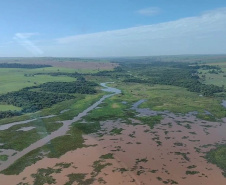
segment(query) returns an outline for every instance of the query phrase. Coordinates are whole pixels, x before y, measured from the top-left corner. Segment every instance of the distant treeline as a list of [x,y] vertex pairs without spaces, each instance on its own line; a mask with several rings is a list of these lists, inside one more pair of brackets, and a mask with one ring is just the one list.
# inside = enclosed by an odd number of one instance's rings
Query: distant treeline
[[218,66],[214,65],[195,65],[197,66],[193,66],[193,68],[207,70],[213,69],[217,70],[221,70],[222,69]]
[[52,67],[51,65],[47,65],[35,64],[27,64],[13,63],[0,63],[0,68],[23,68],[30,69],[39,68]]
[[76,78],[80,78],[78,79],[82,78],[84,79],[84,78],[81,74],[76,72],[72,73],[60,72],[55,72],[51,73],[36,73],[33,75],[43,75],[58,76],[66,76]]
[[200,93],[205,96],[211,96],[215,93],[223,92],[225,88],[214,85],[211,85],[203,84],[199,81],[199,77],[195,71],[188,68],[189,69],[175,69],[167,70],[163,71],[161,75],[159,75],[159,78],[154,80],[154,83],[159,84],[168,85],[172,85],[176,86],[183,87],[187,88],[188,91]]
[[109,76],[119,78],[124,82],[143,83],[152,85],[156,84],[177,86],[186,88],[188,91],[195,92],[199,93],[205,96],[212,96],[216,93],[223,92],[225,87],[221,87],[214,85],[201,84],[198,74],[198,69],[217,70],[221,70],[220,66],[215,66],[201,65],[203,66],[195,65],[191,65],[191,63],[169,62],[148,62],[144,60],[140,60],[135,63],[134,58],[132,62],[124,62],[119,64],[121,65],[113,71],[102,71],[92,75],[99,76]]
[[37,87],[40,88],[41,88],[42,91],[50,92],[61,93],[71,93],[88,94],[95,94],[97,91],[93,88],[98,85],[97,84],[93,82],[89,82],[85,81],[84,82],[80,81],[77,81],[73,82],[50,82],[43,84]]
[[[41,88],[41,91],[51,92],[60,93],[71,93],[88,94],[92,94],[96,93],[96,91],[94,87],[98,85],[98,84],[93,82],[87,81],[86,80],[82,75],[76,72],[74,73],[70,73],[58,72],[56,73],[47,73],[47,74],[53,76],[67,76],[72,77],[77,79],[77,81],[71,82],[49,82],[36,87],[37,88]],[[35,75],[41,75],[46,73],[36,73]]]

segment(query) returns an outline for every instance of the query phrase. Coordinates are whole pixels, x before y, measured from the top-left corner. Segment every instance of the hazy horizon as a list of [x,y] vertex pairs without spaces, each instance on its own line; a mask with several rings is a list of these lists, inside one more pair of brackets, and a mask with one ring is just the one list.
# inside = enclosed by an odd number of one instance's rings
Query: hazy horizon
[[226,4],[223,0],[209,1],[200,0],[199,2],[193,0],[182,2],[176,0],[172,3],[162,0],[158,2],[146,1],[132,1],[128,4],[118,0],[106,2],[102,0],[98,0],[94,2],[85,0],[79,0],[65,3],[64,1],[60,0],[55,1],[51,0],[47,2],[42,0],[29,2],[28,0],[23,0],[19,2],[10,0],[2,3],[0,9],[2,13],[0,21],[1,28],[0,43],[0,57],[71,57],[88,58],[152,56],[179,55],[217,55],[225,54],[226,42]]

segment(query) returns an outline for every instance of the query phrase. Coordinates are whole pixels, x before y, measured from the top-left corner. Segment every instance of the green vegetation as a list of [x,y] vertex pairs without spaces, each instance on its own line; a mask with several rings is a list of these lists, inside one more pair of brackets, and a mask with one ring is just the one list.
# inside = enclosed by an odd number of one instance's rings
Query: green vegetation
[[140,62],[147,63],[156,62],[172,62],[172,61],[184,63],[189,63],[206,64],[212,63],[225,62],[226,60],[226,55],[164,55],[162,56],[151,56],[133,57],[123,57],[108,59],[111,62],[121,62],[119,63],[127,62],[131,62],[135,63]]
[[78,76],[76,72],[76,75],[78,77],[77,81],[73,82],[49,82],[38,86],[28,87],[18,91],[8,93],[0,96],[0,103],[9,105],[11,104],[15,106],[23,108],[20,112],[5,111],[5,112],[0,111],[0,118],[4,118],[16,116],[23,114],[21,113],[35,112],[44,108],[50,107],[53,105],[66,100],[72,99],[75,97],[67,94],[70,93],[89,94],[93,94],[97,92],[94,88],[97,84],[93,82],[86,81],[84,77],[80,76]]
[[[62,123],[58,123],[54,121],[51,121],[51,119],[39,119],[31,122],[27,124],[17,125],[16,125],[6,130],[0,131],[0,143],[6,143],[2,146],[0,146],[0,149],[13,149],[19,151],[20,151],[27,147],[38,140],[46,136],[52,132],[58,129],[62,126]],[[29,131],[26,131],[18,130],[24,127],[32,127],[36,128]]]
[[190,158],[186,155],[189,154],[189,152],[185,153],[179,152],[175,152],[175,155],[181,155],[183,158],[184,159],[187,161],[190,161]]
[[114,159],[113,154],[111,153],[106,154],[99,157],[102,159]]
[[41,168],[37,170],[37,173],[31,175],[32,178],[34,178],[34,180],[33,184],[36,185],[52,184],[56,184],[56,179],[53,178],[52,174],[57,174],[62,172],[62,169],[67,168],[71,166],[71,163],[57,163],[54,168]]
[[61,173],[61,169],[57,169],[47,168],[48,169],[41,168],[41,170],[40,168],[36,174],[32,174],[31,176],[35,179],[33,185],[38,185],[51,184],[55,184],[56,182],[56,181],[51,175],[51,174],[56,173]]
[[109,132],[113,135],[117,135],[122,134],[120,133],[124,130],[121,128],[114,128]]
[[21,182],[16,185],[29,185],[31,184]]
[[123,174],[123,173],[129,171],[125,168],[118,168],[117,170]]
[[223,86],[226,87],[226,82],[225,78],[226,74],[226,65],[225,61],[223,62],[213,63],[209,63],[208,66],[212,66],[212,68],[211,69],[207,68],[202,68],[198,70],[199,74],[199,76],[201,79],[203,83],[208,84],[213,84],[218,86],[221,87]]
[[[56,70],[58,69],[49,67],[49,68],[29,69],[19,69],[11,68],[13,69],[5,68],[0,68],[0,79],[1,85],[0,94],[4,94],[8,92],[17,91],[22,89],[26,87],[30,87],[35,85],[39,85],[48,82],[70,82],[75,80],[74,78],[66,76],[52,76],[44,74],[42,75],[35,75],[33,74],[44,70],[45,71],[49,71],[53,70],[54,71],[58,71]],[[70,71],[72,70],[67,70]]]
[[188,169],[192,169],[198,167],[196,165],[192,165],[187,167]]
[[127,107],[121,103],[115,102],[113,97],[109,99],[104,100],[106,101],[100,105],[98,106],[101,107],[90,112],[90,114],[85,117],[86,121],[91,121],[89,122],[98,121],[110,120],[126,117],[126,112],[122,111]]
[[93,94],[97,92],[93,87],[97,86],[97,84],[93,82],[89,82],[85,80],[78,80],[74,82],[51,82],[43,84],[37,87],[37,88],[41,88],[42,91],[52,92],[59,93],[72,93],[89,94]]
[[1,112],[6,111],[21,111],[21,107],[17,107],[12,105],[3,104],[1,105],[0,106],[0,110]]
[[198,72],[197,70],[201,67],[199,66],[194,66],[187,63],[167,62],[168,63],[160,62],[154,62],[149,64],[145,63],[124,63],[122,64],[125,70],[135,72],[137,76],[128,77],[123,81],[126,82],[131,82],[144,83],[153,84],[170,85],[182,87],[187,89],[188,91],[200,93],[205,96],[211,96],[215,93],[223,92],[224,91],[224,87],[220,87],[212,84],[210,85],[201,83],[199,80]]
[[39,92],[29,91],[25,89],[22,90],[5,94],[0,96],[0,102],[2,103],[11,104],[18,107],[22,107],[23,108],[22,112],[24,113],[29,112],[34,112],[47,107],[51,107],[54,104],[56,104],[63,101],[74,98],[73,96],[53,93],[49,93]]
[[186,175],[192,175],[199,174],[201,172],[195,171],[186,171]]
[[224,145],[220,145],[222,146],[217,146],[216,148],[209,151],[206,155],[206,159],[210,162],[217,165],[217,166],[223,170],[223,174],[226,178],[226,146]]
[[96,177],[102,170],[103,169],[108,166],[111,166],[113,164],[109,163],[104,163],[104,165],[102,160],[97,160],[99,161],[95,161],[92,166],[93,167],[93,171],[91,175],[94,177]]
[[0,155],[0,161],[7,161],[8,160],[8,156],[6,155]]
[[61,156],[67,152],[79,148],[84,147],[84,140],[82,136],[82,132],[76,129],[77,128],[72,128],[68,133],[68,134],[54,139],[49,143],[45,145],[44,146],[30,152],[19,159],[8,168],[7,169],[2,171],[1,173],[8,175],[18,174],[23,171],[26,167],[31,165],[44,158],[45,156],[51,158],[57,158]]
[[75,183],[73,182],[77,182],[78,185],[89,185],[93,183],[95,179],[94,178],[86,179],[85,181],[86,174],[76,173],[78,174],[71,173],[73,174],[70,174],[68,175],[69,179],[69,181],[63,185],[71,185]]
[[200,115],[204,115],[206,110],[208,111],[217,118],[221,118],[226,116],[225,108],[221,104],[221,99],[213,97],[201,97],[198,93],[190,92],[185,89],[180,87],[160,85],[156,85],[152,86],[145,84],[139,84],[135,83],[131,84],[124,83],[120,83],[116,86],[123,91],[121,98],[125,101],[129,102],[133,101],[137,101],[141,99],[145,99],[148,100],[140,105],[141,108],[149,108],[156,111],[163,111],[167,110],[171,112],[177,113],[181,113],[185,114],[189,112],[197,111]]
[[148,162],[147,158],[144,158],[140,159],[136,159],[136,165],[139,163],[144,162],[144,163]]
[[100,124],[99,122],[91,123],[81,123],[75,122],[77,123],[72,124],[72,126],[81,131],[83,132],[81,133],[88,134],[93,133],[98,131],[100,128]]
[[155,125],[160,123],[160,121],[164,118],[160,115],[156,115],[158,116],[154,116],[146,117],[147,116],[143,117],[137,117],[137,119],[141,121],[143,124],[147,125],[152,129],[153,129]]
[[176,146],[184,146],[184,144],[179,142],[177,142],[173,144]]
[[[151,129],[163,119],[163,115],[149,116],[138,116],[135,110],[131,109],[133,104],[142,99],[147,100],[138,107],[141,108],[149,108],[155,111],[167,111],[184,114],[195,111],[198,111],[197,117],[204,119],[217,121],[219,118],[226,117],[226,112],[224,107],[220,105],[222,100],[226,98],[224,86],[208,81],[207,77],[203,78],[201,72],[209,70],[207,75],[222,75],[225,69],[194,64],[166,62],[168,63],[148,62],[146,59],[142,62],[133,61],[120,63],[120,66],[113,71],[103,71],[95,73],[90,73],[80,74],[71,69],[59,68],[54,67],[29,69],[25,68],[10,68],[0,69],[1,88],[0,93],[0,118],[6,118],[0,120],[0,124],[5,124],[10,122],[37,118],[41,116],[51,115],[55,114],[55,117],[33,121],[25,125],[17,125],[0,132],[0,143],[5,143],[0,149],[14,149],[20,151],[36,141],[46,136],[61,127],[62,123],[56,121],[68,120],[73,118],[99,99],[104,93],[99,91],[101,87],[96,86],[99,82],[113,81],[117,83],[108,85],[122,90],[122,93],[105,100],[98,108],[93,110],[83,118],[84,120],[73,123],[66,135],[58,137],[52,140],[44,146],[30,152],[18,160],[2,173],[7,175],[18,174],[27,167],[46,157],[55,158],[62,156],[67,152],[83,147],[88,147],[84,145],[83,134],[97,133],[101,128],[101,121],[112,120],[120,120],[125,123],[129,124],[133,123],[132,118],[141,122],[133,124],[140,124],[148,125]],[[86,179],[86,174],[70,174],[67,185],[77,182],[79,184],[89,184],[93,182],[102,169],[112,164],[106,162],[105,160],[115,158],[111,152],[100,157],[100,160],[94,162],[92,166],[94,169],[90,179]],[[54,169],[40,169],[33,177],[37,179],[36,184],[43,182],[48,183],[56,183],[50,174],[59,172]],[[208,155],[209,160],[225,170],[223,155],[226,149],[216,149],[220,151],[211,151]],[[123,129],[119,128],[113,128],[109,134],[121,134]],[[175,155],[179,155],[189,162],[188,153],[175,152]],[[26,132],[17,130],[26,127],[36,127]],[[148,162],[147,158],[137,159],[135,163],[144,162]],[[165,183],[177,184],[175,181],[165,180],[158,178]],[[70,167],[70,164],[59,164],[55,167]],[[160,146],[161,142],[158,137],[152,139]],[[187,171],[186,174],[197,174],[197,171]],[[184,125],[187,129],[191,129],[191,124]],[[138,175],[145,172],[142,170],[138,170]],[[182,146],[182,143],[175,143],[176,146]],[[129,137],[135,137],[135,131]],[[7,160],[2,154],[1,160]],[[195,168],[193,165],[186,168],[191,169]],[[102,178],[98,182],[105,182]],[[64,110],[69,110],[65,112],[60,112]],[[207,111],[212,114],[206,114]]]
[[18,116],[22,115],[22,113],[18,111],[0,111],[0,119],[4,118],[8,118],[16,116]]

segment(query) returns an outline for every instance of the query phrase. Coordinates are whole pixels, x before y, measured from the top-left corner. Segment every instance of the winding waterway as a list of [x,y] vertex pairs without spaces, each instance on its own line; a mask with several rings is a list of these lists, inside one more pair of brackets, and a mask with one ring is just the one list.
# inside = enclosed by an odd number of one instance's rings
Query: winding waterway
[[[14,155],[9,157],[7,161],[1,163],[0,167],[0,171],[1,171],[8,168],[11,165],[18,159],[22,157],[33,150],[43,146],[52,140],[60,136],[62,136],[66,134],[69,129],[70,125],[75,122],[79,120],[83,117],[87,115],[87,113],[91,111],[97,107],[99,105],[106,99],[117,94],[120,94],[121,92],[120,90],[115,88],[109,87],[105,84],[109,83],[113,83],[111,82],[105,82],[107,83],[103,83],[99,84],[105,89],[101,89],[106,92],[110,92],[112,94],[105,95],[92,105],[72,119],[73,120],[68,120],[62,121],[63,125],[63,126],[56,131],[52,132],[51,134],[32,144],[30,146]],[[26,123],[31,121],[32,120],[27,120],[29,121],[18,122],[7,124],[2,130],[8,129],[10,127],[14,125]],[[3,128],[4,124],[2,127]]]
[[45,119],[57,116],[55,115],[48,115],[50,116],[46,116],[32,119],[23,121],[15,122],[2,125],[0,125],[0,130],[6,130],[12,127],[13,126],[22,124],[26,124],[36,120],[39,119]]

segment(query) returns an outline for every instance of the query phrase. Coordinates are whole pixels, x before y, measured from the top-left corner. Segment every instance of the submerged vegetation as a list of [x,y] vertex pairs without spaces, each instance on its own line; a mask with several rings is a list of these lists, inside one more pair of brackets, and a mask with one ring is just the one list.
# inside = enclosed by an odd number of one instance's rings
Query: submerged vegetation
[[[120,59],[116,68],[112,71],[100,71],[96,73],[85,73],[83,74],[69,70],[54,69],[53,71],[40,68],[45,67],[52,68],[49,66],[36,66],[38,69],[33,66],[26,66],[20,65],[17,67],[26,68],[26,74],[23,70],[23,79],[29,81],[33,78],[38,79],[44,76],[50,79],[43,79],[38,82],[20,85],[17,89],[13,89],[8,91],[1,91],[0,98],[0,106],[13,106],[5,110],[0,109],[1,125],[15,121],[37,118],[37,120],[27,123],[25,127],[35,127],[27,132],[19,130],[26,124],[16,125],[6,130],[0,130],[0,143],[4,143],[0,147],[0,149],[13,149],[17,151],[21,151],[35,142],[57,130],[64,124],[60,121],[72,119],[107,93],[100,91],[98,84],[102,82],[112,81],[116,82],[108,85],[119,89],[123,92],[107,99],[96,108],[91,111],[80,120],[72,123],[70,129],[67,134],[53,139],[49,143],[26,154],[9,167],[0,173],[8,175],[19,174],[27,167],[46,157],[51,158],[58,158],[68,152],[84,147],[89,147],[84,144],[83,135],[95,133],[100,137],[104,134],[116,136],[124,133],[124,129],[112,127],[108,132],[102,131],[102,122],[109,120],[116,121],[120,120],[123,123],[133,125],[148,125],[147,133],[156,127],[164,118],[164,114],[173,113],[182,115],[190,113],[198,118],[207,120],[216,121],[226,116],[225,108],[221,104],[222,100],[226,98],[225,87],[221,85],[212,83],[205,77],[208,75],[223,74],[224,70],[217,66],[203,65],[195,63],[165,62],[150,62],[146,60],[126,60]],[[72,173],[68,175],[69,181],[65,184],[72,184],[76,182],[79,184],[88,184],[94,182],[95,178],[104,168],[111,165],[104,160],[114,159],[114,153],[109,153],[100,156],[100,160],[95,161],[92,166],[94,170],[90,178],[87,179],[85,173]],[[225,146],[219,146],[216,150],[211,150],[207,155],[207,159],[224,170],[224,176],[226,172],[225,159]],[[50,174],[61,172],[54,169],[39,169],[37,173],[32,175],[38,185],[40,179],[47,183],[55,183],[55,179]],[[158,112],[150,116],[144,116],[131,107],[140,100],[146,100],[137,108],[146,108]],[[175,152],[175,155],[180,156],[186,162],[190,161],[189,152]],[[196,165],[188,166],[188,170],[184,173],[191,176],[200,173],[192,170]],[[0,155],[0,163],[8,159],[8,155]],[[177,184],[177,182],[171,181],[163,181],[162,177],[156,178],[166,184],[168,183]],[[159,146],[162,144],[158,136],[152,138]],[[38,118],[44,115],[56,115],[52,117],[46,119]],[[178,142],[173,145],[182,148],[185,144]],[[144,162],[149,162],[147,158],[137,160],[137,163]],[[191,129],[191,124],[186,124],[184,128]],[[128,133],[132,140],[135,134]],[[144,172],[140,169],[137,173],[140,175]],[[209,71],[203,77],[203,71]],[[98,181],[104,183],[100,177]],[[165,133],[169,133],[166,129]]]
[[210,150],[211,151],[207,153],[206,158],[208,161],[212,163],[217,165],[217,166],[223,170],[223,173],[222,173],[226,178],[226,146],[224,145],[220,145],[222,146],[218,146],[214,149]]

